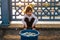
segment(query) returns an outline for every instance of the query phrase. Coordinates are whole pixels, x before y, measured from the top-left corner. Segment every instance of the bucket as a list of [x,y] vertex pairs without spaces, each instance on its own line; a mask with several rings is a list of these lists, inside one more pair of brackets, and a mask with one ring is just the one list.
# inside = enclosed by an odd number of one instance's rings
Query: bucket
[[[39,33],[39,31],[36,30],[30,30],[29,28],[28,30],[22,30],[22,31],[20,31],[21,40],[38,40],[38,37],[40,33]],[[27,35],[28,34],[30,33],[30,35]],[[34,34],[33,36],[32,34]],[[24,33],[26,33],[24,34]],[[26,34],[26,35],[25,34]]]

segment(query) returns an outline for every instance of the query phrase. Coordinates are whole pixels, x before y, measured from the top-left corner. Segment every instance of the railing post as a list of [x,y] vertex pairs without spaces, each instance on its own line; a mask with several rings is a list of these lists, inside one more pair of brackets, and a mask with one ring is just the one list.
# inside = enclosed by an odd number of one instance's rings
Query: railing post
[[9,20],[9,11],[8,0],[1,0],[2,6],[1,4],[2,8],[1,6],[2,12],[2,25],[9,25],[10,21]]

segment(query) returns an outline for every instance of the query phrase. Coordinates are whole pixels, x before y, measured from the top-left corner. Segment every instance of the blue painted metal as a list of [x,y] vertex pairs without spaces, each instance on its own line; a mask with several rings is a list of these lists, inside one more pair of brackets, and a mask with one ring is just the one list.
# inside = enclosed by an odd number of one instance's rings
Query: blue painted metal
[[2,7],[2,25],[4,25],[8,26],[10,22],[9,19],[9,11],[8,0],[3,0],[1,1]]
[[[0,1],[0,18],[1,16],[1,0]],[[1,22],[1,17],[0,20]]]
[[9,14],[9,19],[11,22],[12,16],[12,0],[8,0],[8,4]]

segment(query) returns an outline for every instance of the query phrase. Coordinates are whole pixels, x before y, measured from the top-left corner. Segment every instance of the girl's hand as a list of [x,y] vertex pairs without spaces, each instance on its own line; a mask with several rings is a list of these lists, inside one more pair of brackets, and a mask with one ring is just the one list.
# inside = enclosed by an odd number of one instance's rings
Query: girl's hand
[[34,28],[34,25],[32,25],[32,28]]
[[27,28],[27,25],[25,25],[24,30],[28,29]]
[[24,28],[25,31],[27,28]]
[[32,25],[32,29],[35,30],[35,25]]
[[24,28],[27,28],[27,25],[24,25]]

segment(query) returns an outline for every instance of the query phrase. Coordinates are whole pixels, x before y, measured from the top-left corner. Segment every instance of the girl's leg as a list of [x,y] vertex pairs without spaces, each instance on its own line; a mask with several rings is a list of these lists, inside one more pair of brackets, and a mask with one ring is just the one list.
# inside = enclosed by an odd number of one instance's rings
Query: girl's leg
[[27,17],[23,20],[25,21],[27,25],[27,29],[31,29],[31,25],[28,18]]
[[28,20],[27,26],[28,25],[27,29],[32,29],[32,25],[35,19],[36,18],[32,18],[29,22]]
[[[24,24],[24,29],[27,29],[29,20],[28,20],[27,16],[24,20],[25,21],[27,25],[25,26]],[[27,26],[27,27],[26,28],[26,26]]]
[[[31,27],[32,29],[32,25],[35,20],[35,18],[32,18],[30,22]],[[35,27],[34,25],[33,29]]]
[[[25,18],[24,21],[25,21],[27,25],[27,29],[32,29],[32,25],[35,19],[36,18],[32,18],[30,22],[28,18]],[[34,25],[34,27],[35,27],[35,26]]]

